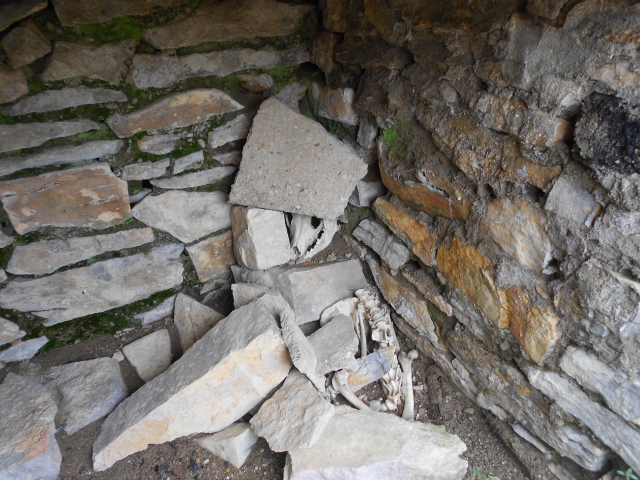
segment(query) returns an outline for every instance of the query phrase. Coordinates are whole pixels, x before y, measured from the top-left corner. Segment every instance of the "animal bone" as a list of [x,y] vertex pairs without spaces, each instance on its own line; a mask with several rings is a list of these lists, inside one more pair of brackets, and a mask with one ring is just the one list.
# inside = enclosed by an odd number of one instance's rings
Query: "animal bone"
[[[286,216],[291,238],[291,244],[295,260],[299,263],[310,259],[329,245],[338,228],[337,220],[323,219],[301,214],[291,214],[290,221],[288,215]],[[314,219],[319,222],[317,226],[314,226]]]
[[412,382],[412,373],[411,369],[412,361],[418,358],[418,352],[415,350],[410,350],[408,353],[400,352],[398,359],[404,375],[405,397],[405,403],[402,418],[412,421],[414,420],[414,398]]
[[343,299],[328,307],[323,311],[320,317],[320,325],[321,327],[325,325],[334,318],[339,315],[344,315],[351,318],[354,322],[354,327],[357,332],[356,308],[358,304],[358,299],[353,297],[349,298]]
[[359,328],[357,329],[360,334],[360,356],[364,359],[367,355],[366,332],[364,322],[365,315],[364,308],[359,303],[356,315],[358,319],[358,324]]
[[339,392],[342,396],[354,406],[362,410],[370,410],[370,408],[365,404],[353,393],[348,385],[348,372],[344,370],[340,370],[335,373],[332,380],[332,384],[333,388]]
[[323,219],[321,225],[321,230],[318,236],[316,244],[298,261],[304,261],[311,258],[321,251],[328,247],[338,229],[337,219],[331,220]]

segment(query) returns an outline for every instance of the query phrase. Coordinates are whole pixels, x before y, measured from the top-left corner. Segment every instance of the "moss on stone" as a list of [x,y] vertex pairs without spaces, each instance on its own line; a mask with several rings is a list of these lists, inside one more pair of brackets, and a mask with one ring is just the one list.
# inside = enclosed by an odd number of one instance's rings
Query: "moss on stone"
[[11,256],[12,255],[13,247],[12,245],[0,249],[0,267],[5,268],[7,268],[6,267]]

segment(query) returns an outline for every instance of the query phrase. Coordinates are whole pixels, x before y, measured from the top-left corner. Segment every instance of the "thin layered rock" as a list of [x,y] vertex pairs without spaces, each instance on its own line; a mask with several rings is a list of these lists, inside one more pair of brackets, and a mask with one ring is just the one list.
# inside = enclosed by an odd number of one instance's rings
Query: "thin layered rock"
[[24,281],[10,281],[0,293],[0,305],[4,308],[33,313],[38,316],[46,319],[44,325],[48,326],[95,313],[102,312],[146,298],[153,294],[182,284],[183,265],[179,259],[183,247],[180,243],[155,248],[146,254],[140,253],[130,256],[97,262],[89,266],[57,273],[50,276]]
[[31,358],[50,340],[45,336],[40,337],[17,343],[8,349],[0,352],[0,362],[8,363],[11,362],[20,362]]
[[237,168],[232,166],[230,167],[217,167],[207,170],[205,170],[166,179],[152,180],[151,184],[159,188],[168,189],[177,189],[194,188],[215,183],[232,174]]
[[182,351],[186,352],[195,342],[201,338],[223,318],[225,317],[213,309],[202,304],[184,294],[179,293],[175,303],[174,322],[178,330]]
[[194,264],[198,277],[199,281],[204,282],[217,278],[224,273],[229,271],[229,267],[235,264],[236,260],[233,251],[233,239],[231,231],[209,238],[187,248],[188,253]]
[[72,0],[54,0],[53,3],[57,15],[63,27],[71,27],[80,24],[87,24],[108,22],[114,18],[124,16],[133,16],[146,15],[150,13],[155,9],[159,7],[163,8],[179,6],[182,2],[179,0],[139,0],[135,1],[125,0],[93,0],[91,3],[79,2]]
[[213,130],[208,135],[208,142],[209,148],[215,149],[228,143],[234,141],[247,138],[252,124],[251,118],[244,114],[240,114],[228,123]]
[[11,125],[0,125],[0,153],[10,151],[39,146],[52,139],[66,137],[93,130],[97,130],[100,126],[95,122],[88,119],[78,119],[55,122],[15,124]]
[[30,16],[38,11],[47,7],[49,1],[43,0],[16,0],[12,2],[3,4],[0,8],[0,32],[4,30],[14,23],[22,19]]
[[188,170],[199,168],[202,164],[204,160],[204,154],[202,150],[192,153],[183,157],[174,160],[173,171],[174,175],[181,173]]
[[0,68],[0,104],[4,103],[11,102],[29,93],[29,90],[26,78],[20,69],[8,69]]
[[26,335],[26,332],[22,331],[17,324],[3,318],[0,318],[0,346],[10,343],[21,338]]
[[170,134],[163,135],[146,136],[137,141],[138,148],[141,152],[150,153],[156,155],[164,155],[176,149],[176,142],[181,139],[180,135]]
[[122,174],[122,179],[127,181],[134,180],[144,180],[156,178],[163,176],[166,172],[171,163],[168,158],[154,162],[145,162],[128,165],[124,167]]
[[5,110],[5,115],[13,116],[47,112],[87,105],[99,104],[115,102],[127,102],[127,97],[123,92],[104,88],[90,88],[83,86],[71,88],[65,88],[58,90],[48,90],[42,93],[25,98],[9,108]]

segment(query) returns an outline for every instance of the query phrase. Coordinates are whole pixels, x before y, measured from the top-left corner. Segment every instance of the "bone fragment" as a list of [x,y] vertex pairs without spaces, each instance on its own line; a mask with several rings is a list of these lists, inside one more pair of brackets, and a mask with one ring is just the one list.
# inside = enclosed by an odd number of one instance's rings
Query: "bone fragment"
[[418,352],[415,350],[410,350],[408,353],[400,352],[398,359],[404,374],[405,398],[405,402],[402,416],[405,420],[414,421],[414,398],[412,382],[412,371],[411,369],[412,361],[418,358]]
[[344,370],[340,370],[335,373],[332,380],[332,386],[348,401],[354,406],[361,410],[370,410],[368,406],[361,401],[351,390],[348,385],[348,372]]

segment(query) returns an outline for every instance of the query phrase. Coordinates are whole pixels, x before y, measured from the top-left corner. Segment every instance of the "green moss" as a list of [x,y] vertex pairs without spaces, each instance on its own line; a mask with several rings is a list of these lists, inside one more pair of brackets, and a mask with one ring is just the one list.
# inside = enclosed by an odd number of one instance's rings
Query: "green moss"
[[0,124],[13,124],[18,122],[18,119],[14,117],[7,116],[3,115],[0,111]]
[[293,66],[289,67],[282,67],[265,70],[272,77],[274,81],[274,85],[273,87],[274,91],[279,91],[286,85],[298,81],[295,72],[298,66]]
[[40,234],[37,232],[32,232],[26,234],[17,236],[14,240],[14,244],[17,245],[24,245],[28,244],[33,243],[40,240]]
[[99,140],[116,139],[117,137],[108,126],[106,123],[100,123],[98,129],[96,130],[81,133],[72,137],[71,140],[74,141],[80,142],[80,141]]
[[394,128],[389,128],[391,129],[386,129],[382,131],[382,135],[385,142],[389,148],[393,148],[397,146],[399,134],[398,136],[398,130]]
[[145,27],[145,23],[143,19],[130,17],[118,17],[109,22],[103,23],[86,24],[78,26],[82,34],[90,38],[94,39],[96,44],[101,44],[117,42],[127,39],[133,39],[139,41],[143,38],[143,30]]
[[8,246],[1,249],[0,250],[0,266],[5,269],[11,256],[13,250],[13,246]]
[[169,153],[167,157],[174,158],[180,158],[203,149],[199,145],[196,141],[191,140],[185,145]]
[[134,181],[128,181],[128,185],[129,195],[131,196],[136,194],[142,190],[142,182],[137,180],[132,180]]

